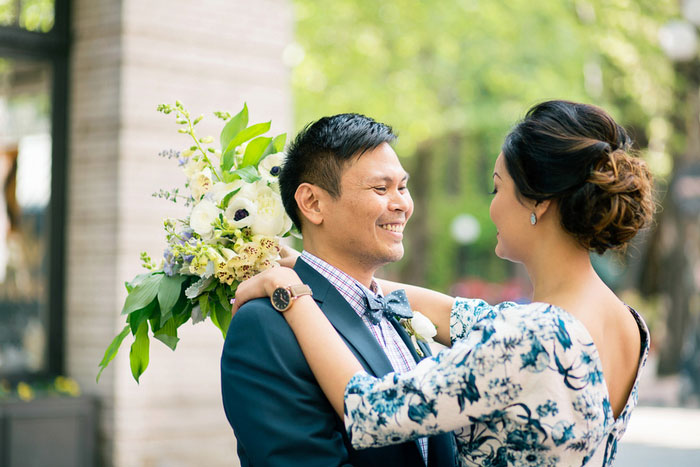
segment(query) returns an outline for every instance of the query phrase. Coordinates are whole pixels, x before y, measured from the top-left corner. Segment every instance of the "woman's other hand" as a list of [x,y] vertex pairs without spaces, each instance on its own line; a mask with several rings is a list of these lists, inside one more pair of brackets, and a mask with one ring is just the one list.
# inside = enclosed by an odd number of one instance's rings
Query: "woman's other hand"
[[290,268],[294,267],[295,264],[301,253],[289,246],[284,244],[280,244],[281,249],[280,252],[280,260],[278,261],[279,265]]

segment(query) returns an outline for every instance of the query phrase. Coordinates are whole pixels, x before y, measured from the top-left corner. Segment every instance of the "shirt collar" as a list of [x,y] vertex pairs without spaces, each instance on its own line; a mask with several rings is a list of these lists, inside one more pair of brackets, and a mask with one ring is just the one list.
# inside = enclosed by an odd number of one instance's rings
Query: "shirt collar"
[[361,303],[364,311],[364,297],[366,291],[372,294],[381,296],[382,292],[380,286],[373,277],[372,280],[370,290],[351,276],[320,258],[304,250],[301,255],[302,259],[332,284],[355,309],[357,301]]

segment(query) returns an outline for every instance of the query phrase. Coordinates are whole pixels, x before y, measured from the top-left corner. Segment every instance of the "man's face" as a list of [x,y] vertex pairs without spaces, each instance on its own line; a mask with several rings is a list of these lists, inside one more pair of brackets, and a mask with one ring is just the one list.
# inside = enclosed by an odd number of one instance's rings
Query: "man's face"
[[341,194],[337,199],[329,198],[327,206],[323,214],[322,230],[326,244],[332,248],[334,255],[344,263],[359,266],[366,270],[373,270],[387,263],[396,261],[402,258],[404,251],[402,243],[404,228],[413,211],[413,203],[406,185],[408,177],[392,147],[386,142],[374,149],[368,151],[348,164],[343,171],[340,182]]

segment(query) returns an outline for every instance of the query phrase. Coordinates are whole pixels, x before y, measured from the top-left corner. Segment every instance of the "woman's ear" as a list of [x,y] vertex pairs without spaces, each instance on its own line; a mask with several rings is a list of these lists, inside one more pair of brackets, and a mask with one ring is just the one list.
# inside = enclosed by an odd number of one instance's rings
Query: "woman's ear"
[[552,206],[552,199],[545,199],[547,200],[538,201],[534,203],[533,211],[536,215],[537,219],[542,219],[550,209],[550,206]]
[[295,193],[295,199],[300,213],[303,218],[312,224],[316,225],[320,225],[323,221],[322,207],[324,195],[326,195],[325,190],[315,185],[308,183],[301,183],[298,187]]

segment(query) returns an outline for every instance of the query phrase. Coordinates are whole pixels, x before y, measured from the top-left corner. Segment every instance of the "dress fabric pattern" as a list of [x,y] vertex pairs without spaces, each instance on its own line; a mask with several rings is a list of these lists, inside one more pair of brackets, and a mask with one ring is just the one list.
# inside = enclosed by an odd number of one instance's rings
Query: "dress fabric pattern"
[[454,431],[456,436],[458,464],[464,466],[610,466],[637,400],[638,381],[649,350],[649,332],[641,317],[630,308],[640,330],[642,346],[636,380],[625,407],[616,420],[613,415],[599,357],[590,335],[584,325],[562,309],[545,303],[523,305],[507,302],[492,306],[481,300],[457,298],[452,308],[450,330],[453,347],[421,362],[412,372],[375,378],[362,371],[353,376],[345,389],[345,424],[354,448],[362,448],[397,443],[422,436]]

